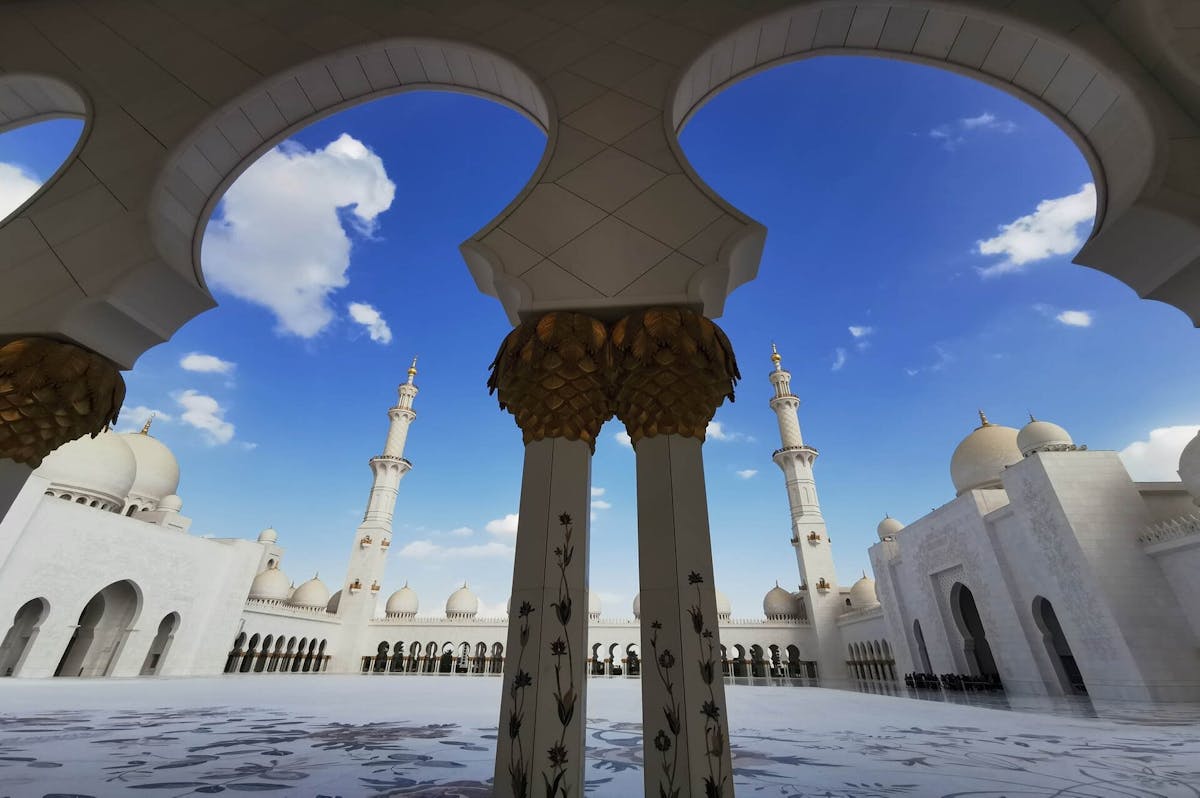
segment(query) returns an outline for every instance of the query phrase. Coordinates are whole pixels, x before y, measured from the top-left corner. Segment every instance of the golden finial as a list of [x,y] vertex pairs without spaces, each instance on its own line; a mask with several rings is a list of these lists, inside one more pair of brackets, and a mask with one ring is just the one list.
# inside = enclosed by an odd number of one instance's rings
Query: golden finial
[[411,364],[407,372],[408,378],[408,383],[411,384],[416,376],[417,372],[416,363],[417,365],[417,356],[414,356]]
[[141,430],[141,434],[148,435],[152,423],[155,417],[155,413],[150,413]]
[[776,370],[781,370],[781,357],[778,352],[775,342],[771,343],[772,352],[771,359],[774,364]]
[[981,427],[991,426],[991,425],[983,410],[979,408],[978,412],[981,423]]

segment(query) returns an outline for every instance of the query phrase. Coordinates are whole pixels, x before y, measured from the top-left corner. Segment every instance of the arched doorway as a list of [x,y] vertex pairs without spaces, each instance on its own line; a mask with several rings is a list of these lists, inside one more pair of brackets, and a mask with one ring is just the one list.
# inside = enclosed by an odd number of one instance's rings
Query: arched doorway
[[1041,596],[1036,596],[1033,602],[1032,610],[1035,622],[1042,634],[1045,647],[1059,681],[1059,685],[1064,693],[1072,693],[1087,694],[1087,688],[1080,670],[1050,601]]
[[172,612],[165,616],[160,622],[156,635],[151,644],[139,675],[152,675],[160,673],[163,662],[173,639],[174,633],[178,627],[180,617],[178,613]]
[[108,675],[126,639],[130,626],[136,618],[140,605],[139,591],[130,580],[123,580],[109,585],[94,595],[81,612],[77,627],[55,671],[55,676],[76,676],[91,677]]
[[0,644],[0,677],[15,675],[37,635],[41,621],[45,618],[49,608],[48,602],[41,598],[35,598],[22,605],[14,616],[13,623]]
[[913,632],[918,651],[920,661],[919,663],[922,668],[922,673],[928,674],[932,674],[932,669],[926,643],[919,620],[914,618],[913,627]]
[[972,675],[997,676],[998,671],[973,594],[969,588],[961,583],[955,583],[952,587],[950,596],[952,613],[963,641],[963,653],[968,670]]

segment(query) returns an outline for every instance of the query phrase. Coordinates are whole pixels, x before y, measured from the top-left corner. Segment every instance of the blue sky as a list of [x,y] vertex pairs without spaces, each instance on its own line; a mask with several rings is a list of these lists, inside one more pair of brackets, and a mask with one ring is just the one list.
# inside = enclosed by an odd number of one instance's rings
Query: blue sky
[[[734,404],[722,407],[705,452],[718,584],[731,597],[736,617],[757,616],[768,587],[797,584],[782,481],[769,457],[779,442],[768,400],[769,343],[777,341],[799,397],[805,438],[822,452],[815,473],[843,584],[869,566],[865,551],[884,512],[908,521],[953,497],[947,466],[955,444],[977,424],[977,407],[998,423],[1020,425],[1028,412],[1061,423],[1090,448],[1127,450],[1142,477],[1169,477],[1173,458],[1198,422],[1200,340],[1182,312],[1138,298],[1113,278],[1069,263],[1090,228],[1087,164],[1065,134],[1027,105],[983,84],[930,68],[869,58],[825,57],[782,66],[733,86],[700,111],[682,134],[683,149],[704,181],[770,229],[758,279],[734,292],[720,321],[734,343],[744,376]],[[407,580],[419,591],[423,612],[439,612],[456,582],[468,579],[488,608],[502,608],[510,587],[511,515],[517,508],[522,450],[519,431],[486,392],[487,367],[508,325],[497,301],[477,293],[456,247],[500,211],[530,178],[545,145],[542,133],[518,114],[479,97],[413,92],[370,103],[315,123],[247,172],[221,207],[203,252],[204,270],[220,305],[141,358],[130,374],[125,427],[152,408],[163,414],[153,430],[182,460],[184,509],[199,534],[252,537],[267,524],[280,530],[285,570],[297,583],[316,572],[339,585],[371,480],[366,463],[383,445],[387,409],[412,354],[420,353],[418,412],[406,453],[416,466],[402,484],[385,594]],[[613,615],[626,615],[637,586],[633,457],[610,421],[596,449],[591,583]],[[51,175],[79,132],[76,123],[54,122],[0,136],[0,203]]]

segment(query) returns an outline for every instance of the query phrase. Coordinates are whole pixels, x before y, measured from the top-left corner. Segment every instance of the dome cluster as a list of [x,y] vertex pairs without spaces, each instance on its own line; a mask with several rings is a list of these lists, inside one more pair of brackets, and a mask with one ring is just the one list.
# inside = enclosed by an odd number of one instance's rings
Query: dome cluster
[[469,588],[465,581],[463,586],[452,593],[446,603],[446,617],[450,619],[472,619],[478,614],[479,606],[479,599]]
[[46,457],[35,473],[49,480],[51,495],[116,513],[158,509],[166,501],[162,509],[178,511],[183,506],[176,495],[180,476],[178,461],[168,447],[149,434],[148,425],[140,433],[118,433],[106,430],[93,437],[86,436],[64,444]]
[[1004,469],[1038,452],[1071,451],[1078,449],[1065,429],[1058,425],[1030,417],[1030,422],[1020,429],[990,423],[981,410],[979,426],[959,443],[951,458],[951,477],[958,496],[975,489],[997,488],[1001,486],[1001,476]]
[[856,609],[874,607],[880,604],[876,592],[875,580],[867,576],[864,572],[862,577],[853,584],[850,590],[849,595],[851,606]]
[[775,585],[763,598],[763,613],[770,620],[794,620],[800,618],[802,614],[799,599],[796,595],[780,587],[777,581]]
[[405,582],[404,586],[389,597],[386,603],[385,612],[388,617],[411,619],[416,616],[419,609],[419,600],[416,592]]

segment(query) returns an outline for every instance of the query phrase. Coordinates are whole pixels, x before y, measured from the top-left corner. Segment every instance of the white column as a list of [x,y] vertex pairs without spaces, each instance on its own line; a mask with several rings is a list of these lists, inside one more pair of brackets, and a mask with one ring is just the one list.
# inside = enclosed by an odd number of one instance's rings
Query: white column
[[[548,438],[526,444],[517,536],[494,783],[495,795],[501,798],[527,798],[532,795],[583,797],[586,704],[588,528],[589,524],[591,448],[587,442]],[[563,515],[570,517],[570,524],[561,523]]]
[[642,658],[641,674],[645,795],[694,798],[734,795],[721,657],[701,440],[673,435],[643,438],[635,444],[636,456]]

